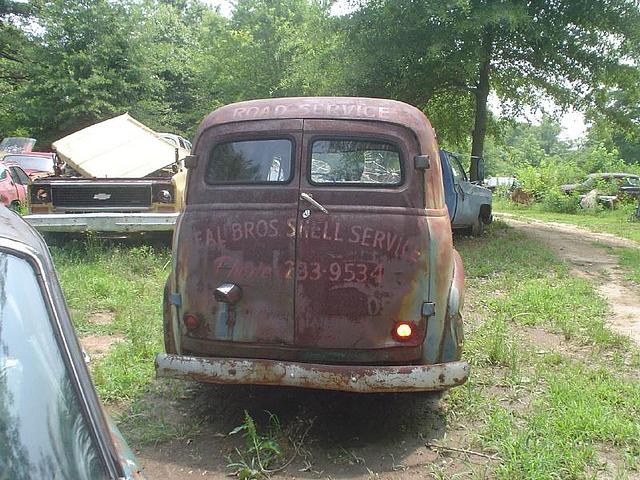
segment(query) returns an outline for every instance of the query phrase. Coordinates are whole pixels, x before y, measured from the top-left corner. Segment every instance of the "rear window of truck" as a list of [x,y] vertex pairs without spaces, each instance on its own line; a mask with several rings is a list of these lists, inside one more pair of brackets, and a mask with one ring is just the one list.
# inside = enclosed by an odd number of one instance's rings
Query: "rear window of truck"
[[402,174],[399,148],[389,143],[364,140],[340,139],[322,139],[313,142],[311,152],[311,183],[316,184],[394,186],[402,184]]
[[259,139],[228,142],[215,145],[209,155],[205,175],[205,182],[209,184],[245,184],[286,183],[291,180],[292,172],[293,142],[288,139]]

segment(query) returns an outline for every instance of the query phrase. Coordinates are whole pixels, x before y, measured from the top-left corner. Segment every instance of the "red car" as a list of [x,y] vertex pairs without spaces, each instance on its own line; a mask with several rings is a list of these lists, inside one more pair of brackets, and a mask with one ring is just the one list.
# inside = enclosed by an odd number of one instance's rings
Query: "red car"
[[0,201],[6,206],[16,210],[26,202],[27,194],[27,189],[30,182],[29,176],[25,172],[19,165],[4,162],[0,164]]
[[27,152],[29,153],[12,154],[6,155],[3,160],[3,162],[19,165],[28,175],[32,179],[55,173],[56,157],[55,153],[49,152]]

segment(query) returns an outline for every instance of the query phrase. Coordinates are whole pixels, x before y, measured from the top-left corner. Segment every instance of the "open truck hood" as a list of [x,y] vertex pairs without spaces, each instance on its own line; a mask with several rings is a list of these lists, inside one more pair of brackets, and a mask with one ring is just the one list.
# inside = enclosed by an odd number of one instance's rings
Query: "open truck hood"
[[[176,148],[169,142],[159,137],[154,131],[125,113],[117,117],[90,126],[56,141],[52,144],[53,148],[66,163],[83,176],[105,178],[138,178],[146,176],[176,161]],[[182,158],[190,153],[186,150],[178,148],[178,158]]]

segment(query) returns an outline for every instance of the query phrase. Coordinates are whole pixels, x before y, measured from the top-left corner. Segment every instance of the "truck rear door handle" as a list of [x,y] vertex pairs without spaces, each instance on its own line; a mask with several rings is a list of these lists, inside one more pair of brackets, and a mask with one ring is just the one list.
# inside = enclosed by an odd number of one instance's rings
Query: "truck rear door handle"
[[327,214],[329,213],[327,209],[318,202],[314,200],[311,194],[308,194],[304,192],[302,192],[300,196],[301,199],[306,201],[324,213]]

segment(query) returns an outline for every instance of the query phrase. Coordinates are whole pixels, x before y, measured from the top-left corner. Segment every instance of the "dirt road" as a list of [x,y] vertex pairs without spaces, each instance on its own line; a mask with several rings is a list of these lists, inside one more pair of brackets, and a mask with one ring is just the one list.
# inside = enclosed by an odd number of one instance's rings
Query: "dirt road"
[[547,245],[561,257],[569,262],[574,273],[593,282],[599,292],[607,301],[612,311],[609,323],[611,329],[621,334],[628,336],[640,347],[640,296],[637,290],[625,280],[620,270],[617,257],[607,251],[606,246],[617,247],[640,248],[638,243],[612,235],[592,232],[569,225],[549,222],[533,221],[523,221],[508,217],[501,217],[502,221]]

